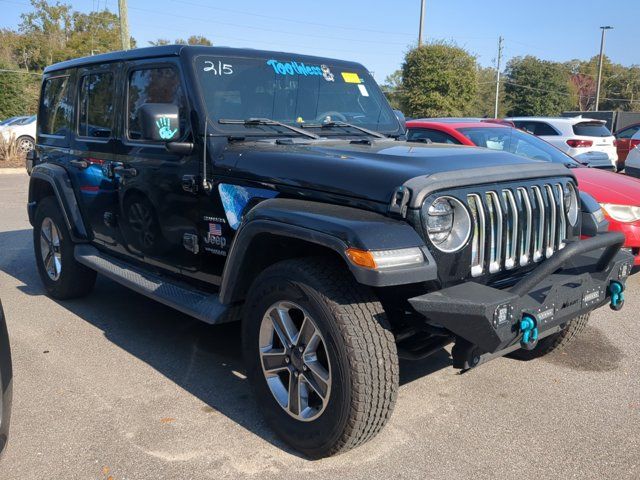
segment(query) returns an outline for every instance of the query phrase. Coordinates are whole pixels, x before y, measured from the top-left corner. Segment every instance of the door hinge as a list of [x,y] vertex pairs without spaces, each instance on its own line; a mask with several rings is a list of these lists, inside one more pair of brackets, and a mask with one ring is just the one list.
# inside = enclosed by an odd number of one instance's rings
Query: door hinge
[[398,186],[394,191],[388,209],[389,213],[397,215],[405,219],[407,212],[407,207],[410,197],[410,193],[408,188],[404,186]]
[[198,187],[197,179],[195,175],[184,175],[181,180],[182,188],[185,191],[191,193],[197,193]]
[[198,235],[190,233],[185,233],[183,236],[183,244],[184,248],[194,254],[196,254],[199,252],[199,248]]

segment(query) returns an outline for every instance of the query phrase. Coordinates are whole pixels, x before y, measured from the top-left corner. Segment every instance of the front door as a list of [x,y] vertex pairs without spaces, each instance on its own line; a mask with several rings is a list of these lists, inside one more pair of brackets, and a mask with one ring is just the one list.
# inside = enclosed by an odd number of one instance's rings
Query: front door
[[123,97],[123,131],[116,162],[111,169],[118,182],[119,209],[118,224],[127,253],[147,263],[171,271],[185,273],[196,273],[199,269],[199,256],[194,244],[197,240],[199,212],[199,193],[183,188],[183,180],[186,176],[198,176],[199,160],[196,154],[180,155],[168,152],[164,143],[145,140],[142,136],[140,109],[145,103],[170,103],[179,106],[181,141],[193,141],[193,135],[188,116],[189,111],[184,84],[177,61],[153,59],[125,64],[125,93]]

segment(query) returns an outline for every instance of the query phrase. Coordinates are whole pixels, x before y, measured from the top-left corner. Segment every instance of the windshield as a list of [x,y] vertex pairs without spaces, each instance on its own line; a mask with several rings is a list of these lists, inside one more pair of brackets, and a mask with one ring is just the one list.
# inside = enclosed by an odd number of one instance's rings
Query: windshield
[[468,128],[460,128],[459,131],[473,142],[477,146],[488,148],[496,150],[501,150],[534,159],[564,164],[570,166],[575,166],[580,165],[579,163],[552,145],[537,137],[514,128],[502,127],[489,128],[473,127]]
[[[368,129],[389,134],[400,134],[400,125],[375,81],[368,72],[361,68],[339,67],[329,64],[313,64],[292,59],[226,57],[203,55],[195,58],[195,65],[201,92],[209,117],[219,130],[244,134],[252,131],[273,133],[274,129],[254,124],[243,125],[220,122],[219,120],[263,118],[298,126],[321,127],[323,123],[336,122],[346,122]],[[322,129],[322,136],[347,134],[344,128]],[[353,128],[351,133],[358,132]]]

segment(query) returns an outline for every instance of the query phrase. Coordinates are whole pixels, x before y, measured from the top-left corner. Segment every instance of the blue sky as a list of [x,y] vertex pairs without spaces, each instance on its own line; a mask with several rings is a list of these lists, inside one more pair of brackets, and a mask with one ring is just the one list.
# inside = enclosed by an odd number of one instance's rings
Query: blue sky
[[[372,71],[379,82],[401,65],[404,53],[417,39],[420,0],[232,0],[129,0],[130,31],[140,46],[146,46],[148,41],[158,38],[185,38],[193,34],[204,35],[218,45],[280,50],[360,61]],[[599,52],[600,25],[613,25],[616,29],[608,32],[606,52],[612,60],[626,65],[640,64],[640,49],[638,45],[640,26],[640,0],[528,0],[426,0],[425,38],[451,40],[478,56],[479,62],[485,66],[495,65],[498,35],[505,36],[505,57],[530,54],[547,59],[561,61],[577,58],[586,59]],[[0,0],[0,27],[16,28],[20,14],[29,10],[28,0]],[[105,6],[117,12],[117,0],[76,0],[71,2],[76,10],[86,11]]]

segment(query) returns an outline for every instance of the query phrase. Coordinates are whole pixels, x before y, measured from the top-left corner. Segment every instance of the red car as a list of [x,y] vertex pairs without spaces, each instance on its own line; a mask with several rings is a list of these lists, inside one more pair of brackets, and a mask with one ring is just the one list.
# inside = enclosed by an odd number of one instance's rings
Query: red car
[[634,178],[604,170],[586,167],[540,138],[507,125],[483,121],[451,122],[423,120],[407,121],[407,137],[408,141],[442,143],[482,147],[505,151],[535,159],[560,163],[572,168],[582,191],[588,193],[601,205],[606,216],[610,223],[610,230],[620,231],[626,235],[625,248],[634,254],[636,267],[640,265],[640,180]]
[[630,150],[640,144],[640,140],[637,134],[640,129],[640,123],[639,123],[622,128],[615,133],[618,158],[618,166],[620,170],[624,168],[625,161]]

